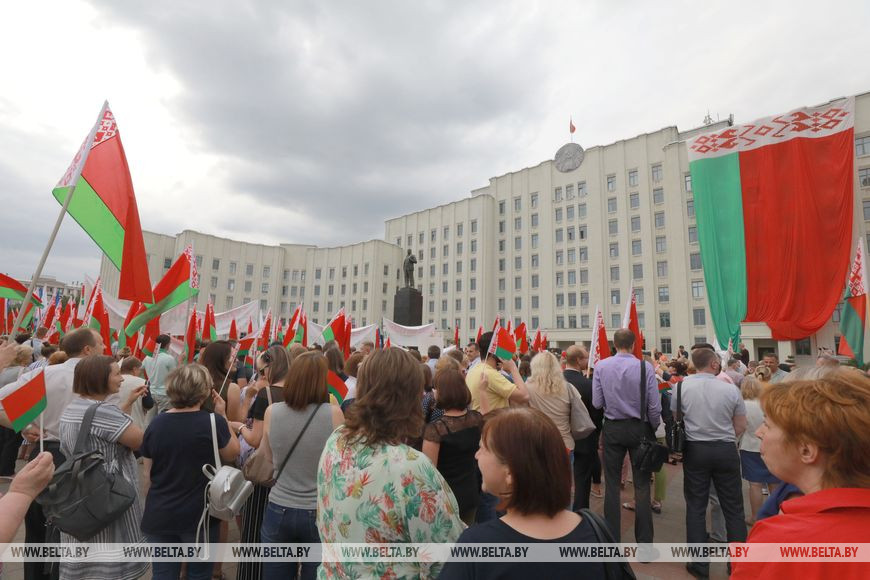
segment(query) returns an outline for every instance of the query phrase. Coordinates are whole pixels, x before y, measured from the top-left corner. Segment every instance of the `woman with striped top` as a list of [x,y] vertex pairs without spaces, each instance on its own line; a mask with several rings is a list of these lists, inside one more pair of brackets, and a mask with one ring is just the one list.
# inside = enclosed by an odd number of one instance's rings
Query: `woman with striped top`
[[[144,432],[134,424],[129,414],[132,404],[146,392],[144,385],[132,391],[121,407],[103,402],[110,394],[118,393],[123,379],[118,366],[110,356],[94,355],[82,359],[75,367],[72,391],[78,396],[72,399],[60,419],[60,444],[62,453],[68,458],[72,456],[85,412],[93,405],[98,405],[86,443],[86,449],[100,451],[104,456],[107,468],[119,473],[138,490],[138,466],[132,450],[140,448]],[[86,579],[91,580],[123,580],[139,578],[147,571],[148,563],[131,561],[118,554],[106,552],[102,561],[71,562],[61,561],[59,570],[61,579],[68,580]],[[87,542],[92,546],[107,543],[131,545],[144,542],[139,524],[142,514],[141,502],[138,496],[124,514]],[[61,532],[61,542],[74,545],[78,540]]]

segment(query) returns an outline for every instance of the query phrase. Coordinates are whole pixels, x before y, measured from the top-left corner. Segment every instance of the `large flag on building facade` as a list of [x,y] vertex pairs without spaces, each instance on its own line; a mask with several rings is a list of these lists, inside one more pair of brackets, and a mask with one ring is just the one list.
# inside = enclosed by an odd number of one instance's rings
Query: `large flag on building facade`
[[806,108],[701,135],[687,142],[701,256],[711,315],[719,344],[739,344],[740,322],[766,322],[776,340],[802,339],[815,333],[826,323],[841,297],[842,281],[848,269],[852,235],[853,198],[854,96],[812,108]]
[[623,328],[631,330],[635,337],[633,353],[637,358],[642,360],[643,356],[642,345],[643,347],[643,336],[639,326],[639,320],[636,305],[636,295],[633,287],[630,287],[629,298],[627,302],[622,324]]
[[594,322],[592,339],[590,348],[589,363],[588,365],[591,370],[599,361],[609,357],[611,353],[607,336],[602,312],[599,307],[596,307]]
[[856,249],[856,254],[849,274],[840,321],[841,339],[839,345],[838,354],[851,357],[855,359],[859,367],[864,367],[864,339],[866,331],[867,297],[867,285],[864,240],[860,236]]
[[127,336],[131,336],[151,320],[173,308],[196,296],[199,291],[198,273],[192,247],[188,246],[153,289],[153,303],[143,305],[125,329]]
[[105,102],[96,127],[89,134],[67,170],[53,190],[54,197],[63,205],[72,185],[76,187],[67,211],[97,244],[120,272],[119,299],[138,300],[148,303],[152,302],[152,292],[143,237],[136,200],[124,150],[115,118]]

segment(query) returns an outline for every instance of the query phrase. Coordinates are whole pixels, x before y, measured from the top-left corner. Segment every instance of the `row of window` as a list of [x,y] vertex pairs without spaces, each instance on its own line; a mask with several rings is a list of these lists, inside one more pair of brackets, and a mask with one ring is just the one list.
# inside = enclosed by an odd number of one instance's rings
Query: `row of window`
[[[442,240],[447,241],[450,237],[451,226],[442,226]],[[462,237],[464,232],[464,222],[455,224],[456,237]],[[470,230],[472,235],[478,232],[478,220],[473,218],[470,222]],[[437,238],[438,228],[434,228],[430,230],[430,242],[436,242]],[[420,245],[424,244],[425,240],[425,232],[418,232],[418,240]],[[407,234],[406,242],[406,247],[412,246],[413,242],[413,234]],[[396,245],[401,246],[402,238],[397,236],[396,241]]]

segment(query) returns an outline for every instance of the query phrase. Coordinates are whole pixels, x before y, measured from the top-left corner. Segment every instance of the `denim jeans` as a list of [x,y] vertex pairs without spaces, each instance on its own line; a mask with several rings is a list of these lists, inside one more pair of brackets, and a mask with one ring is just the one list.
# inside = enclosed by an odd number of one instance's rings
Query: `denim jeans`
[[[195,531],[184,533],[145,534],[146,539],[149,543],[164,544],[195,544],[197,540]],[[180,575],[182,564],[179,560],[174,562],[152,562],[152,580],[177,580]],[[206,562],[189,560],[186,567],[186,579],[191,580],[211,580],[215,562]],[[219,534],[219,520],[211,518],[209,528],[210,542],[217,542]]]
[[[261,542],[266,543],[320,543],[320,538],[316,526],[316,510],[309,510],[284,507],[269,501],[266,508],[261,529]],[[295,560],[285,562],[262,562],[262,580],[279,579],[296,579],[298,564]],[[314,579],[319,565],[317,562],[302,562],[302,580]]]

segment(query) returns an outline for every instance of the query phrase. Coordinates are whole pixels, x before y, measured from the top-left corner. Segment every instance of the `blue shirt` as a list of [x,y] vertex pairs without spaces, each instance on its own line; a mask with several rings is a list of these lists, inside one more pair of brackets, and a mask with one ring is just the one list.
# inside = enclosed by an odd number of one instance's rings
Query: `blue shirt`
[[[618,353],[618,354],[600,361],[595,365],[593,374],[592,401],[595,408],[603,408],[605,418],[612,420],[641,419],[640,393],[641,363],[632,353]],[[661,418],[661,399],[658,389],[657,379],[652,365],[646,361],[646,391],[647,419],[653,429],[657,428]]]

